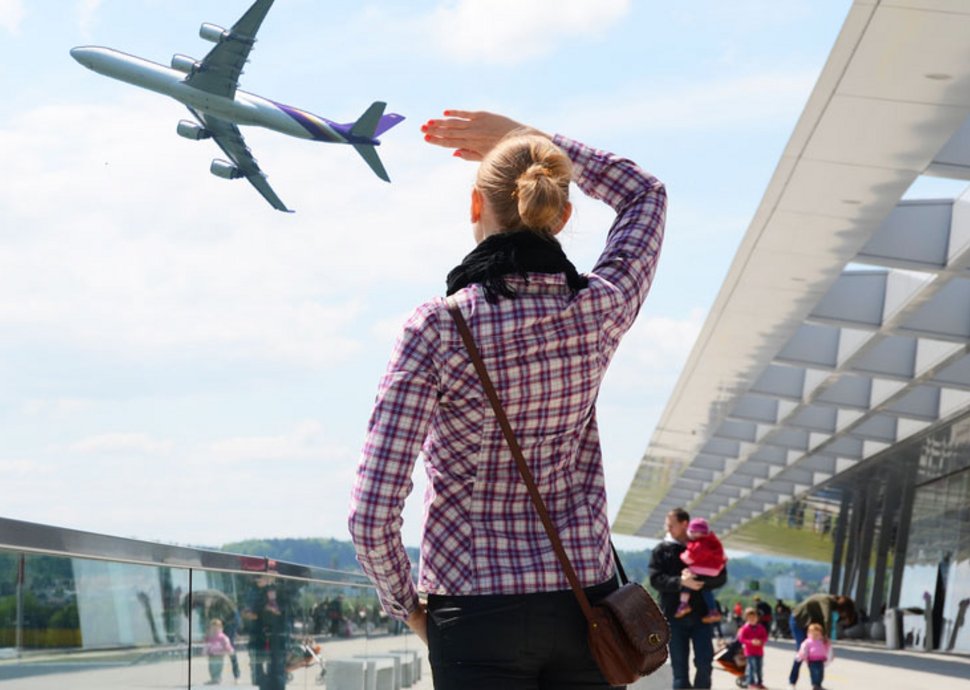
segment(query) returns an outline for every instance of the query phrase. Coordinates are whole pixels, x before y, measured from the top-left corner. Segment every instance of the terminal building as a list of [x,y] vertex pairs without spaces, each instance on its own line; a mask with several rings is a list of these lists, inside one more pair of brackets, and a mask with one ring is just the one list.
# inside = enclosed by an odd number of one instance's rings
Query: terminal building
[[872,620],[883,620],[883,611],[907,611],[899,640],[918,648],[970,653],[970,442],[970,189],[953,181],[947,198],[917,198],[928,176],[970,181],[970,3],[941,0],[855,1],[764,195],[622,503],[613,528],[619,533],[661,538],[666,513],[678,505],[709,519],[728,547],[831,562],[830,592],[851,596]]

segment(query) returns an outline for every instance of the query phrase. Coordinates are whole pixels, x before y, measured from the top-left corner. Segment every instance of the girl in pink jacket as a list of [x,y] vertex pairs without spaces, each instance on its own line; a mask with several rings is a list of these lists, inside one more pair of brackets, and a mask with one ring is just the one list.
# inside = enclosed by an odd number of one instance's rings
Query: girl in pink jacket
[[797,653],[798,661],[807,661],[809,668],[813,690],[821,690],[824,677],[824,666],[833,658],[833,650],[830,641],[825,637],[822,625],[818,623],[813,623],[808,626],[807,631],[808,636],[802,644]]
[[758,612],[753,608],[748,608],[745,612],[746,623],[741,627],[737,634],[737,640],[742,643],[746,664],[746,675],[748,687],[760,689],[766,688],[763,682],[763,665],[764,645],[768,638],[768,631],[759,621]]

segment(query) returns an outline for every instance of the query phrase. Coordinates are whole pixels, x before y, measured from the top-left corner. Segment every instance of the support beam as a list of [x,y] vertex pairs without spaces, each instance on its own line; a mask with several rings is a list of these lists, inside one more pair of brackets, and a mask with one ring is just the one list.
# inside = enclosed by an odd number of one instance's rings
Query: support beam
[[849,327],[878,329],[882,325],[888,272],[882,271],[844,271],[826,294],[815,307],[809,316],[811,321]]
[[803,396],[805,381],[805,369],[771,364],[767,367],[751,389],[753,393],[795,401],[801,401]]
[[916,489],[915,485],[918,466],[918,457],[904,459],[904,470],[900,473],[903,478],[902,483],[902,494],[896,522],[896,541],[894,547],[894,559],[892,579],[888,607],[898,607],[900,598],[903,574],[907,554],[910,528]]
[[948,142],[936,155],[923,174],[942,177],[970,180],[970,120],[967,120],[951,137]]
[[851,516],[847,536],[847,559],[841,587],[841,594],[851,591],[857,569],[859,537],[864,509],[864,491],[860,488],[853,489]]
[[833,557],[830,577],[829,594],[839,595],[838,584],[841,580],[849,509],[851,504],[851,493],[843,488],[841,502],[834,533]]
[[875,340],[872,345],[864,349],[847,363],[847,369],[865,374],[905,381],[911,380],[915,373],[915,367],[917,348],[917,341],[915,337],[893,336]]
[[820,324],[807,323],[800,326],[788,343],[775,357],[776,361],[801,366],[805,366],[826,369],[833,369],[837,366],[839,349],[839,328]]
[[920,271],[937,272],[946,267],[953,204],[953,200],[908,200],[900,202],[870,240],[864,246],[856,258],[856,262]]
[[865,507],[860,536],[859,556],[857,560],[857,572],[855,594],[854,600],[862,604],[867,599],[874,535],[876,515],[876,500],[879,494],[880,484],[876,481],[871,481],[866,488]]
[[729,416],[731,418],[744,420],[767,424],[775,424],[778,420],[778,400],[770,397],[751,395],[744,395],[739,398]]
[[917,311],[898,326],[899,330],[914,335],[944,340],[963,342],[970,338],[970,311],[965,306],[970,303],[970,280],[962,278],[954,278],[944,285]]
[[817,395],[814,401],[817,404],[826,404],[841,408],[850,408],[865,411],[869,409],[871,394],[871,378],[863,376],[856,376],[843,374],[831,385]]
[[882,497],[882,507],[876,551],[876,559],[874,568],[873,587],[868,610],[871,615],[878,615],[886,599],[886,573],[894,516],[898,506],[897,499],[900,489],[900,481],[894,472],[888,472],[883,486]]

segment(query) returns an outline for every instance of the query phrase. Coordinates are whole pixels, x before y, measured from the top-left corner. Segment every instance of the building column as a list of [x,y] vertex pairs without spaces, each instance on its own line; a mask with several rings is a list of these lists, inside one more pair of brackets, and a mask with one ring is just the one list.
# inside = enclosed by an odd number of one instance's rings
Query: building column
[[886,570],[894,517],[897,504],[895,499],[899,491],[900,483],[895,473],[889,472],[885,482],[882,497],[882,509],[877,546],[873,585],[869,607],[870,616],[878,615],[886,600],[885,594],[886,582]]
[[858,487],[852,490],[852,498],[851,517],[848,528],[846,551],[846,563],[839,594],[845,594],[853,589],[860,554],[858,544],[863,514],[865,510],[865,492]]
[[899,606],[903,572],[905,566],[916,488],[916,478],[918,466],[918,457],[914,457],[903,460],[903,465],[900,469],[901,483],[900,509],[897,514],[893,570],[888,606],[894,608]]
[[[873,545],[876,513],[875,509],[880,483],[873,478],[866,489],[859,544],[859,552],[857,560],[856,586],[854,599],[860,607],[865,603],[868,593],[868,582]],[[871,615],[872,611],[867,611]]]
[[829,594],[835,595],[839,594],[839,585],[842,575],[842,570],[844,558],[846,532],[851,502],[851,491],[842,488],[842,498],[833,536],[834,543],[829,590]]

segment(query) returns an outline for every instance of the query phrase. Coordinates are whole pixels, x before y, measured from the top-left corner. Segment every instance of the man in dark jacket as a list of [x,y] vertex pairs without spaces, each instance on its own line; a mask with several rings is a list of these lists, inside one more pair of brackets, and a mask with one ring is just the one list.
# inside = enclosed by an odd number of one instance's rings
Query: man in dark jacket
[[[707,608],[700,593],[704,589],[714,589],[724,585],[727,578],[726,567],[719,575],[702,580],[691,574],[679,556],[685,551],[690,515],[682,508],[675,508],[667,514],[665,524],[667,533],[663,541],[653,549],[649,566],[649,577],[651,585],[660,593],[660,605],[671,626],[670,657],[673,674],[673,688],[710,688],[713,655],[712,626],[701,621],[702,612]],[[680,593],[684,588],[692,590],[690,598],[691,613],[677,619],[674,615],[679,603]],[[692,686],[690,681],[688,661],[691,643],[694,651],[695,678]]]

